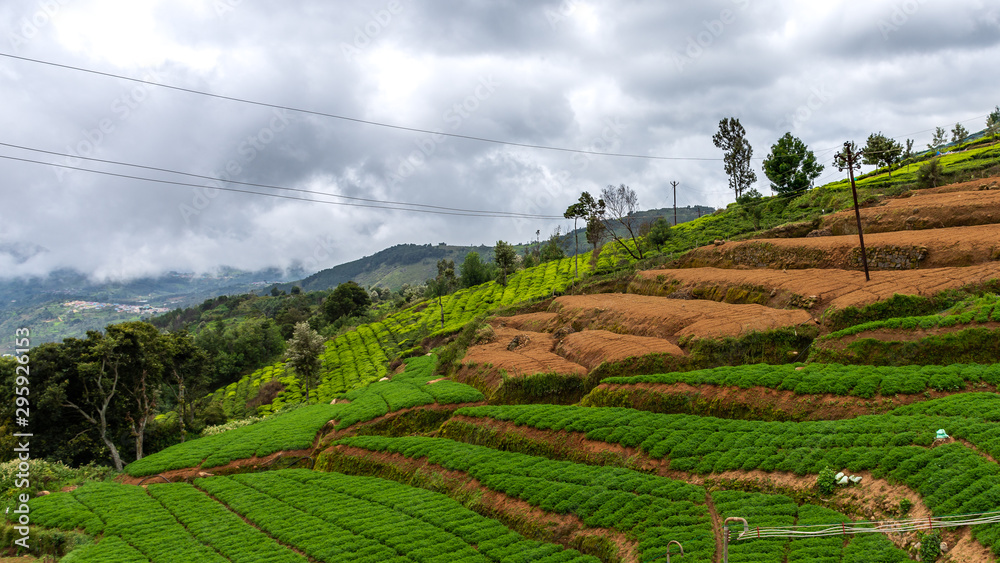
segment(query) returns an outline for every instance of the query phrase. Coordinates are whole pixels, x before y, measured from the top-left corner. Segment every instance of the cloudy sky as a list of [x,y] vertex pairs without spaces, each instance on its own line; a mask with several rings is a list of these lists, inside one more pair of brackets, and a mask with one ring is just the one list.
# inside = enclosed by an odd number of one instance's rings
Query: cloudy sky
[[[711,138],[723,117],[739,117],[760,160],[786,130],[804,140],[828,166],[819,183],[840,177],[828,162],[845,139],[862,142],[874,130],[924,147],[936,126],[983,129],[986,114],[1000,102],[996,74],[1000,51],[1000,2],[993,0],[826,2],[739,0],[609,2],[584,0],[486,0],[456,2],[283,0],[5,0],[0,6],[0,214],[0,277],[40,275],[67,266],[100,278],[118,279],[169,271],[210,271],[221,265],[250,269],[298,264],[315,271],[400,243],[494,244],[497,239],[523,241],[568,222],[556,219],[581,193],[624,182],[637,191],[642,208],[672,206],[669,181],[679,181],[678,205],[724,206],[733,199]],[[408,211],[330,204],[396,202],[425,206]],[[655,158],[606,156],[527,147],[523,144]],[[486,211],[488,216],[424,213],[442,208]],[[285,196],[279,198],[222,190],[217,187]],[[758,190],[768,194],[766,180],[759,172]],[[500,144],[430,132],[509,142]],[[137,168],[79,157],[146,166]],[[176,182],[156,183],[120,175]],[[146,83],[66,67],[138,79]]]

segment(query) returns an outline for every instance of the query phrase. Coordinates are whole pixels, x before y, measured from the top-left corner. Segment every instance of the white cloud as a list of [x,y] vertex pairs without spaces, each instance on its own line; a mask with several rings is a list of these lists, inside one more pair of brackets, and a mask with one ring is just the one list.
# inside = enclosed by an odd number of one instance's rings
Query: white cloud
[[[611,5],[580,0],[443,5],[299,1],[276,4],[223,0],[221,13],[213,2],[59,0],[59,11],[48,17],[37,0],[15,0],[0,7],[0,28],[19,55],[138,77],[149,76],[184,87],[370,120],[525,143],[634,154],[720,158],[710,139],[722,117],[739,116],[759,158],[788,129],[819,152],[877,130],[927,143],[932,128],[983,115],[998,103],[991,73],[1000,52],[1000,11],[971,0],[947,3],[911,2],[856,4],[716,0],[694,4],[650,2]],[[581,191],[625,182],[637,190],[644,207],[671,206],[670,180],[679,180],[678,204],[723,206],[732,199],[720,162],[599,157],[512,147],[389,129],[324,117],[292,114],[276,128],[273,110],[0,57],[0,94],[5,102],[5,126],[0,141],[208,175],[226,174],[234,180],[433,205],[560,215]],[[439,216],[292,201],[231,192],[208,198],[189,187],[161,185],[0,160],[0,276],[20,276],[69,266],[99,277],[148,275],[171,270],[209,271],[221,265],[249,268],[303,264],[328,267],[400,242],[490,244],[500,238],[517,241],[565,222]],[[79,161],[75,165],[201,184],[204,180]],[[0,154],[64,163],[66,158],[1,148]],[[47,251],[17,260],[5,248],[38,244]],[[978,118],[965,124],[972,131],[983,127]],[[94,137],[104,123],[114,129]]]

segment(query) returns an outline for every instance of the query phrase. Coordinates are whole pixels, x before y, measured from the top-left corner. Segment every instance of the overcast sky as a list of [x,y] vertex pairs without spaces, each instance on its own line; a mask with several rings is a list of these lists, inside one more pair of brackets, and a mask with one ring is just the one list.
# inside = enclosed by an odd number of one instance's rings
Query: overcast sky
[[[534,145],[677,159],[609,157],[521,147],[401,130],[200,95],[0,56],[0,142],[71,155],[59,156],[0,146],[0,155],[186,183],[213,185],[210,180],[81,160],[84,156],[251,183],[364,198],[453,208],[560,216],[581,192],[624,183],[636,190],[643,209],[673,205],[669,181],[680,181],[677,204],[723,206],[734,200],[711,138],[723,117],[739,117],[759,160],[787,130],[804,141],[827,166],[819,184],[841,177],[829,164],[840,144],[879,131],[924,148],[936,126],[982,129],[987,115],[1000,101],[996,78],[1000,54],[1000,1],[818,1],[707,0],[698,2],[507,1],[149,0],[5,0],[0,6],[0,52],[231,97],[418,129]],[[497,239],[523,241],[569,223],[565,220],[471,217],[333,205],[319,201],[348,201],[311,193],[214,184],[308,199],[304,201],[149,182],[0,158],[0,277],[39,275],[66,266],[100,278],[122,279],[168,271],[210,271],[223,265],[247,269],[300,265],[316,271],[404,242],[493,245]],[[757,159],[758,191],[770,193]]]

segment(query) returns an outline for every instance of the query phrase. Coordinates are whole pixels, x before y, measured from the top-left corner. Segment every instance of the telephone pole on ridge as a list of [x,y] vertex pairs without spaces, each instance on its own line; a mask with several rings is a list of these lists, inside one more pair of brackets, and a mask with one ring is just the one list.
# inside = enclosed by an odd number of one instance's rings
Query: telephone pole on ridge
[[862,262],[865,271],[866,281],[870,281],[868,262],[864,243],[862,227],[854,175],[854,169],[861,169],[861,164],[859,159],[862,155],[863,151],[857,150],[853,142],[845,142],[843,151],[838,153],[834,157],[834,161],[840,171],[848,170],[852,189],[860,246]]
[[670,181],[673,188],[673,205],[674,217],[673,226],[677,226],[677,206],[676,193],[676,189],[680,182],[674,181]]

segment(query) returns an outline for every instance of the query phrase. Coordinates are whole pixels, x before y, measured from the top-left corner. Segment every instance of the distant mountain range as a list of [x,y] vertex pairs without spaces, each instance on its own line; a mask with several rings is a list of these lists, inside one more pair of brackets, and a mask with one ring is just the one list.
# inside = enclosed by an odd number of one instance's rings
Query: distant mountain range
[[[295,285],[306,291],[328,290],[351,279],[364,287],[379,286],[396,290],[405,284],[418,285],[437,275],[437,262],[442,259],[453,260],[457,268],[470,252],[478,252],[484,261],[493,261],[493,246],[457,246],[440,244],[400,244],[365,257],[302,277],[307,272],[270,269],[254,272],[226,268],[216,275],[197,275],[173,272],[154,278],[144,278],[121,282],[93,282],[85,274],[71,270],[56,271],[43,278],[0,280],[0,334],[13,334],[15,328],[30,327],[35,335],[34,344],[84,336],[87,330],[103,329],[107,324],[140,318],[108,307],[79,310],[66,306],[67,302],[82,301],[129,305],[147,305],[154,308],[184,308],[218,296],[268,292],[275,287],[288,292]],[[568,256],[576,251],[575,235],[581,253],[591,249],[585,238],[585,228],[581,227],[574,232],[562,234],[559,243]],[[685,222],[713,212],[713,207],[698,206],[677,208],[677,222]],[[673,208],[664,208],[635,213],[639,221],[651,221],[664,216],[673,224]],[[0,251],[22,261],[46,249],[39,247],[25,251],[0,246]],[[546,242],[551,233],[539,233],[538,239],[514,245],[519,254]],[[8,352],[7,342],[0,342],[0,352]]]

